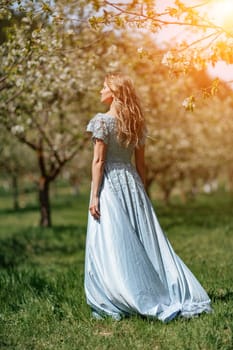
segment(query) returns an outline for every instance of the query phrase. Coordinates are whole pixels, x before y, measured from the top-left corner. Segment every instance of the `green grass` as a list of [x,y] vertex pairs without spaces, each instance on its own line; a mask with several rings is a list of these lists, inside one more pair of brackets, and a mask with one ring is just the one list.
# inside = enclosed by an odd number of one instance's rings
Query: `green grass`
[[99,322],[90,318],[90,310],[86,303],[83,289],[85,236],[88,202],[88,195],[84,192],[75,197],[68,193],[58,191],[53,197],[53,228],[43,229],[38,228],[38,209],[35,203],[36,194],[28,193],[24,199],[25,207],[17,212],[11,211],[11,199],[5,195],[0,207],[0,349],[31,350],[119,349],[188,350],[210,350],[214,349],[233,350],[233,276],[232,272],[233,254],[233,197],[225,193],[220,193],[210,196],[200,196],[197,200],[184,205],[174,200],[171,206],[167,207],[160,203],[155,204],[156,212],[162,226],[176,251],[195,274],[212,299],[214,312],[189,320],[177,319],[167,324],[134,316],[119,322],[108,319]]

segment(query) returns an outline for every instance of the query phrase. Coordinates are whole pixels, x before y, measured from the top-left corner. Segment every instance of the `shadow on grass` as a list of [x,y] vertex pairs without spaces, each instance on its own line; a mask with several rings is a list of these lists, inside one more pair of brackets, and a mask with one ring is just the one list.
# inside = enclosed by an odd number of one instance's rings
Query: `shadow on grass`
[[[39,204],[33,204],[28,204],[24,207],[19,207],[18,209],[10,208],[1,208],[0,211],[0,215],[15,214],[13,215],[17,214],[34,212],[39,212],[40,208],[39,209]],[[53,209],[57,209],[61,210],[73,207],[75,207],[76,203],[75,205],[73,198],[72,200],[70,200],[54,202],[51,207],[53,211]]]
[[211,300],[214,301],[221,301],[226,302],[232,300],[233,300],[233,290],[231,290],[227,288],[228,289],[217,289],[213,291],[208,292],[208,294]]
[[[57,257],[68,256],[84,250],[85,245],[86,223],[80,225],[72,224],[67,224],[54,226],[50,228],[31,227],[20,229],[16,227],[17,231],[13,233],[7,232],[7,239],[5,232],[0,240],[0,267],[5,268],[18,266],[34,257],[36,255],[52,254]],[[159,203],[155,203],[155,210],[158,216],[159,221],[161,220],[162,227],[166,230],[175,226],[183,226],[182,230],[185,231],[185,227],[206,227],[212,229],[224,226],[224,232],[230,235],[233,229],[232,215],[233,213],[233,196],[220,193],[221,194],[211,197],[203,196],[194,201],[187,204],[183,204],[177,200],[169,206]],[[66,210],[71,210],[71,213],[77,213],[80,209],[79,216],[81,217],[89,197],[85,195],[80,195],[77,197],[65,196],[53,201],[52,209],[60,208]],[[16,213],[26,213],[32,211],[38,211],[38,206],[29,204],[25,208],[15,211],[8,209],[0,209],[0,215],[7,214],[12,216]]]
[[27,248],[26,250],[27,243],[24,237],[8,237],[10,238],[0,240],[0,267],[3,268],[10,268],[15,267],[25,262],[28,257]]
[[[84,208],[88,208],[89,197],[89,193],[88,195],[84,193],[80,193],[77,195],[72,195],[68,194],[64,195],[54,195],[51,199],[51,210],[56,209],[61,210],[69,208],[75,208],[81,206]],[[11,208],[0,208],[0,215],[13,214],[23,213],[27,213],[35,211],[38,212],[40,208],[39,206],[39,202],[30,200],[25,206],[21,206],[17,209]],[[9,194],[4,197],[9,197]]]
[[[227,225],[232,222],[233,210],[233,197],[229,195],[225,199],[225,197],[218,199],[213,197],[213,201],[210,201],[210,198],[203,197],[196,201],[190,202],[187,204],[180,203],[177,201],[176,203],[172,203],[168,206],[161,203],[157,205],[155,202],[155,210],[161,220],[166,224],[166,228],[168,229],[175,226],[189,225],[197,227],[214,228],[218,226]],[[231,223],[229,229],[233,229],[233,225]]]
[[14,268],[30,260],[33,256],[37,255],[52,254],[58,256],[67,256],[78,253],[80,251],[84,251],[85,243],[86,225],[60,225],[49,228],[34,227],[25,229],[19,233],[15,233],[9,237],[0,239],[0,268]]
[[34,204],[28,204],[28,205],[22,208],[15,209],[13,208],[4,208],[0,209],[0,215],[7,215],[12,214],[12,215],[24,213],[34,212],[34,211],[38,212],[39,210],[39,206]]

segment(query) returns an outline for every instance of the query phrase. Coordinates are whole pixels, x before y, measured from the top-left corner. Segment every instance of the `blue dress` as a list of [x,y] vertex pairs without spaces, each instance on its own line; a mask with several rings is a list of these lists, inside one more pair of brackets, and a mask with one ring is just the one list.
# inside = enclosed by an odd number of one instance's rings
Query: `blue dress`
[[131,161],[134,147],[125,148],[119,145],[116,138],[116,120],[112,115],[99,113],[88,123],[87,130],[92,133],[92,137],[102,139],[107,145],[107,153],[103,179],[100,190],[100,208],[101,216],[99,220],[94,219],[89,212],[86,242],[85,267],[85,291],[87,302],[91,307],[94,317],[101,318],[107,315],[118,320],[125,316],[139,314],[143,316],[157,318],[165,323],[178,315],[189,317],[198,314],[211,311],[210,300],[207,294],[195,277],[183,262],[175,253],[166,236],[162,231],[151,203],[145,191],[141,180]]

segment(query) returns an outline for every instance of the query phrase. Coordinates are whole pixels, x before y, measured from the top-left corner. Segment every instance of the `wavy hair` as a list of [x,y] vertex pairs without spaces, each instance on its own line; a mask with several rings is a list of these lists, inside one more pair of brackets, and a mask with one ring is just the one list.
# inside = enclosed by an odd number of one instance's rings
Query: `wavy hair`
[[145,124],[145,120],[140,103],[135,91],[132,80],[127,76],[120,73],[116,73],[112,74],[108,74],[105,79],[106,83],[111,91],[113,95],[113,102],[116,113],[117,125],[117,138],[120,144],[126,147],[133,145],[137,147],[143,142],[145,136],[146,128]]

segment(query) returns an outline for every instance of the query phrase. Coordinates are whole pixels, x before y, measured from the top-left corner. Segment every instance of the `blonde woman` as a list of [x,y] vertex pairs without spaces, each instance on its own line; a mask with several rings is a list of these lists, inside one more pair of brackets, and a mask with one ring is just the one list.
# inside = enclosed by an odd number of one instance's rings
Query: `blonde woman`
[[[144,150],[146,131],[145,120],[137,97],[131,79],[123,74],[111,74],[106,76],[101,94],[101,101],[109,106],[109,111],[105,113],[98,113],[88,124],[87,131],[92,133],[94,152],[92,164],[92,184],[87,231],[85,265],[85,290],[87,303],[91,306],[93,317],[101,319],[107,315],[118,320],[125,316],[136,314],[144,316],[157,318],[164,322],[170,321],[178,315],[188,317],[205,312],[211,312],[210,300],[206,292],[191,272],[183,262],[175,253],[160,226],[153,208],[144,188],[145,179]],[[135,168],[131,162],[133,153],[135,157]]]

